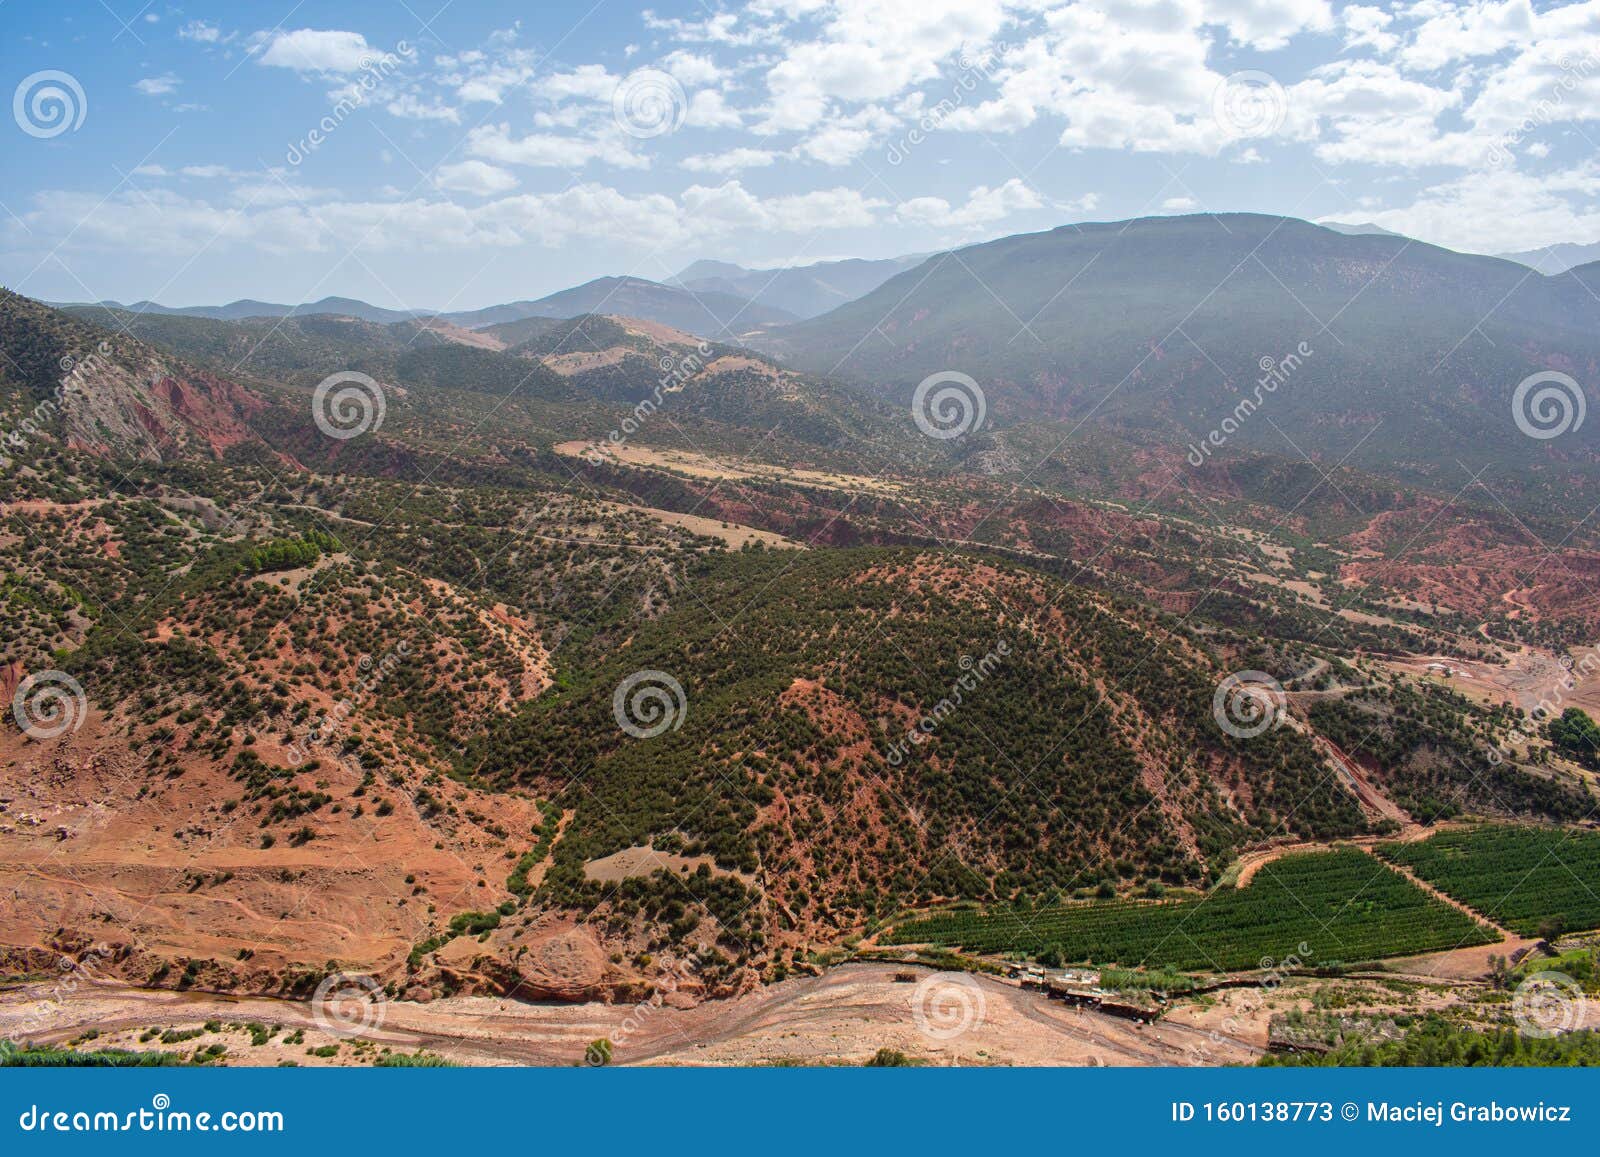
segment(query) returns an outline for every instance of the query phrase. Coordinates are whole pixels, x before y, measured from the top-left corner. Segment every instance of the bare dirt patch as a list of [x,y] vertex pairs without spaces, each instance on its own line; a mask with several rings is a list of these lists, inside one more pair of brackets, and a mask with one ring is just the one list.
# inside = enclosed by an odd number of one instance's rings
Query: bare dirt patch
[[689,451],[656,449],[632,443],[616,444],[574,440],[556,444],[553,449],[564,456],[581,457],[597,448],[605,456],[627,466],[668,471],[700,478],[785,480],[796,483],[849,492],[865,490],[886,493],[897,493],[902,489],[901,484],[889,479],[784,467],[747,461],[720,460]]
[[635,846],[586,863],[584,870],[589,879],[612,883],[633,877],[645,877],[660,869],[679,874],[694,873],[701,865],[717,872],[713,859],[708,856],[685,856],[661,852],[647,846]]
[[642,506],[606,503],[607,508],[620,513],[643,515],[666,525],[678,527],[700,536],[720,539],[735,550],[754,542],[774,548],[804,549],[804,545],[783,535],[738,523],[726,522],[714,518]]

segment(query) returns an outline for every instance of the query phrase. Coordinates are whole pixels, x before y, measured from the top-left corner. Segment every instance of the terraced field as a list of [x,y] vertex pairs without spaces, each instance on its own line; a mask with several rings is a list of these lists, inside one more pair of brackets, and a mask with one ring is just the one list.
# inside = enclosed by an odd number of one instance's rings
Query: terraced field
[[1166,901],[1123,900],[1070,904],[1034,910],[952,911],[900,924],[884,936],[886,944],[935,943],[979,952],[1035,955],[1054,949],[1064,961],[1230,971],[1261,967],[1263,961],[1297,956],[1308,964],[1359,961],[1495,942],[1497,934],[1426,893],[1371,856],[1355,848],[1287,856],[1262,868],[1246,888],[1219,887],[1205,897]]
[[1381,845],[1379,853],[1503,926],[1530,937],[1550,930],[1549,923],[1564,931],[1600,928],[1600,834],[1573,829],[1489,825],[1465,830],[1442,832],[1422,842]]

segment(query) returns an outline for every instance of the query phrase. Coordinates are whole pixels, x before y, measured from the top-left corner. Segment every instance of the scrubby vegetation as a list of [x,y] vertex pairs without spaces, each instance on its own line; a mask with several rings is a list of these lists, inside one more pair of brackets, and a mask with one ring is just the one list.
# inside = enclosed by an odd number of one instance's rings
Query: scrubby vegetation
[[190,1064],[180,1053],[115,1049],[82,1050],[50,1046],[19,1046],[10,1041],[0,1040],[0,1067],[166,1067]]
[[1528,1036],[1512,1030],[1486,1031],[1465,1027],[1433,1015],[1395,1039],[1372,1040],[1357,1033],[1326,1051],[1309,1050],[1291,1053],[1268,1053],[1258,1063],[1263,1067],[1588,1067],[1600,1065],[1600,1032],[1582,1031],[1547,1037]]

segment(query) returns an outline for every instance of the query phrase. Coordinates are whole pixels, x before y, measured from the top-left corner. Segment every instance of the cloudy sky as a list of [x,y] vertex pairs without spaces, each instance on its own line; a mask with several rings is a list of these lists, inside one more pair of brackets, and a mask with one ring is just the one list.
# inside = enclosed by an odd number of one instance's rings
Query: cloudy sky
[[299,302],[339,293],[394,307],[463,308],[540,295],[603,274],[665,278],[701,256],[758,265],[919,252],[1078,221],[1241,209],[1382,226],[1455,248],[1494,253],[1600,239],[1600,3],[1331,3],[1326,0],[767,0],[635,6],[615,0],[489,3],[472,0],[193,4],[8,0],[0,58],[13,101],[0,192],[0,279],[16,290],[51,300],[150,298],[178,306],[248,297]]

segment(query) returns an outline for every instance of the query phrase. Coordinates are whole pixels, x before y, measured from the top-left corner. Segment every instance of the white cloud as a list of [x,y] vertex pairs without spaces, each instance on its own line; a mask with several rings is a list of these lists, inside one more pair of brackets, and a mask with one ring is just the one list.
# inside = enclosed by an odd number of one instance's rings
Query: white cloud
[[898,126],[900,118],[877,105],[869,105],[848,116],[834,116],[802,142],[798,149],[799,155],[825,164],[837,166],[847,164],[863,154],[875,141]]
[[993,189],[983,186],[973,189],[964,205],[953,206],[943,198],[930,196],[913,198],[898,206],[894,214],[901,222],[945,230],[966,230],[983,227],[1005,219],[1015,212],[1042,208],[1044,203],[1035,191],[1018,178],[1013,178]]
[[[865,103],[891,100],[913,86],[936,80],[942,62],[952,62],[959,52],[984,50],[1007,22],[1001,0],[850,0],[818,9],[826,15],[815,39],[789,41],[782,59],[767,72],[768,99],[763,122],[768,131],[807,130],[820,124],[832,103]],[[795,5],[785,5],[790,15],[798,14]]]
[[868,130],[834,126],[824,128],[810,136],[800,147],[802,154],[821,163],[836,166],[847,164],[863,154],[872,143],[872,135]]
[[413,93],[405,92],[397,95],[385,105],[386,111],[397,118],[424,121],[438,121],[456,124],[460,122],[460,115],[457,110],[442,103],[424,100]]
[[728,174],[747,169],[771,166],[779,155],[775,151],[740,147],[717,154],[705,154],[690,156],[681,162],[682,167],[691,171]]
[[696,93],[690,101],[684,123],[687,127],[708,129],[717,128],[735,128],[742,125],[743,119],[738,110],[727,105],[722,93],[714,89],[705,89]]
[[553,74],[540,80],[535,87],[540,94],[550,99],[558,101],[575,97],[609,103],[617,86],[623,78],[611,74],[603,65],[581,65],[570,72]]
[[1441,136],[1437,128],[1440,115],[1459,106],[1460,92],[1405,77],[1393,65],[1369,60],[1342,60],[1314,70],[1308,78],[1287,89],[1288,128],[1293,135],[1318,141],[1316,155],[1328,162],[1359,162],[1416,168],[1429,165],[1462,163],[1470,153],[1483,154],[1484,148],[1458,133]]
[[504,164],[575,169],[596,161],[622,168],[648,168],[648,159],[629,148],[628,139],[619,134],[578,137],[546,133],[534,133],[518,138],[512,136],[509,124],[478,126],[468,134],[466,150],[471,155]]
[[[425,253],[469,247],[561,246],[573,243],[620,243],[662,248],[751,236],[751,230],[804,236],[825,229],[866,227],[879,221],[887,204],[845,187],[761,198],[733,180],[718,186],[692,186],[676,199],[661,193],[628,194],[602,184],[584,183],[556,192],[514,194],[468,205],[441,199],[359,200],[323,196],[320,191],[281,184],[270,178],[259,187],[240,186],[223,204],[157,187],[112,195],[51,190],[40,193],[20,221],[0,222],[0,238],[19,251],[26,245],[63,243],[69,254],[115,252],[158,256],[205,250],[225,255],[239,251],[299,257],[346,252],[353,237],[370,253]],[[271,204],[239,196],[246,189],[263,193],[271,186],[279,190]]]
[[1536,19],[1530,0],[1506,0],[1502,3],[1469,1],[1463,4],[1423,3],[1416,6],[1417,14],[1432,15],[1416,31],[1400,55],[1401,62],[1414,69],[1436,69],[1453,62],[1493,55],[1510,46],[1529,42],[1533,36]]
[[1596,3],[1593,29],[1585,39],[1558,37],[1538,42],[1488,74],[1464,114],[1476,126],[1489,133],[1505,133],[1529,122],[1534,126],[1600,118],[1600,3]]
[[721,232],[742,232],[748,230],[788,232],[809,232],[827,228],[850,228],[871,225],[885,202],[865,196],[858,190],[841,187],[805,193],[762,198],[749,192],[736,179],[716,187],[692,186],[683,193],[681,200],[689,219],[697,223],[698,228]]
[[1440,245],[1475,252],[1523,251],[1563,242],[1589,242],[1600,240],[1600,167],[1594,161],[1548,177],[1536,177],[1510,170],[1476,173],[1422,191],[1408,206],[1369,213],[1371,221],[1381,226]]
[[179,38],[200,43],[218,43],[224,39],[220,28],[201,20],[195,20],[189,22],[179,29],[178,34]]
[[687,87],[697,87],[720,84],[729,74],[721,67],[708,55],[702,55],[679,49],[663,59],[660,66]]
[[357,71],[380,56],[358,32],[334,30],[298,29],[294,31],[268,34],[258,58],[259,64],[307,72],[326,72],[341,73]]
[[1331,8],[1327,0],[1209,0],[1204,4],[1203,23],[1225,25],[1231,40],[1262,50],[1272,50],[1284,47],[1292,35],[1309,30],[1321,31],[1330,29],[1334,23]]
[[476,51],[463,53],[452,59],[446,58],[441,62],[445,70],[437,79],[445,87],[454,89],[456,98],[467,104],[478,103],[500,104],[509,92],[528,85],[534,75],[539,58],[527,50],[510,49],[501,51],[492,56]]
[[152,96],[163,96],[173,94],[182,82],[177,75],[169,72],[159,76],[142,78],[132,86],[143,95]]
[[1401,37],[1389,30],[1396,20],[1393,14],[1377,7],[1351,3],[1339,13],[1339,20],[1345,32],[1345,44],[1347,48],[1370,47],[1381,55],[1390,53],[1399,45]]
[[504,169],[476,160],[468,160],[460,163],[442,166],[436,171],[434,184],[440,189],[465,192],[481,196],[490,196],[506,192],[518,185],[518,181],[514,174]]

